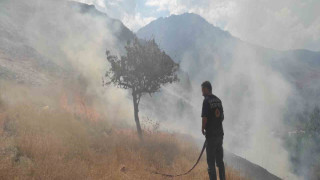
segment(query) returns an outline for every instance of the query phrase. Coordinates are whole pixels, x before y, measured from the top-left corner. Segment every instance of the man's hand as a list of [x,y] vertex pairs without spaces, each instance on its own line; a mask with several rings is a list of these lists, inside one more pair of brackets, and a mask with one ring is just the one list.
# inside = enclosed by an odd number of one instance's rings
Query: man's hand
[[206,135],[205,127],[204,129],[202,126],[202,134],[205,135]]

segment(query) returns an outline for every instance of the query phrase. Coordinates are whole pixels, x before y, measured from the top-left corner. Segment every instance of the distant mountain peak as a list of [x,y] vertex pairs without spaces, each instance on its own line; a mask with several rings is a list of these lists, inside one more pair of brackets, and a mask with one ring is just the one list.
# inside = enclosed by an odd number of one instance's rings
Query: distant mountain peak
[[137,35],[142,38],[151,38],[145,36],[156,36],[156,34],[149,35],[151,34],[147,31],[151,31],[154,32],[163,31],[163,29],[169,30],[169,28],[174,29],[176,29],[175,30],[180,28],[184,30],[183,33],[196,34],[210,33],[214,32],[214,34],[228,38],[233,38],[229,32],[227,31],[222,30],[222,29],[211,24],[204,18],[197,14],[193,13],[182,13],[184,14],[176,15],[172,15],[168,17],[163,18],[163,17],[157,19],[151,22],[137,31]]
[[[209,47],[222,47],[226,43],[233,42],[239,41],[228,32],[221,29],[211,24],[198,14],[190,13],[186,13],[178,15],[172,15],[168,17],[163,18],[159,18],[153,21],[144,27],[137,31],[137,36],[142,39],[149,39],[154,38],[161,48],[163,48],[176,62],[180,62],[183,57],[183,52],[193,52],[198,53],[197,48],[202,47],[198,45],[204,43]],[[191,55],[195,57],[196,57],[196,54]]]
[[166,18],[187,18],[191,19],[198,20],[198,22],[206,23],[210,23],[208,21],[203,18],[203,17],[199,15],[194,13],[188,13],[188,12],[178,15],[172,15]]

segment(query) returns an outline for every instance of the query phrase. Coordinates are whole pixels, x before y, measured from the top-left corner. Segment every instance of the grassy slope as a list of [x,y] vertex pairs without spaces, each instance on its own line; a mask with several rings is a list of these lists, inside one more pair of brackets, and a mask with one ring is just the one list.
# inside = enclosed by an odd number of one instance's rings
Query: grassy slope
[[[0,88],[0,95],[6,100],[0,101],[0,179],[120,179],[151,179],[155,180],[160,179],[171,179],[156,175],[150,174],[149,171],[157,170],[161,172],[176,173],[180,173],[185,171],[192,166],[198,155],[200,150],[193,143],[190,139],[176,134],[171,134],[158,132],[146,131],[144,143],[141,143],[136,137],[135,131],[112,126],[107,121],[99,119],[95,121],[89,120],[87,116],[82,114],[71,113],[53,100],[39,97],[23,101],[14,101],[6,104],[7,99],[13,99],[5,92],[9,89]],[[200,163],[191,174],[177,179],[207,179],[205,157],[203,157]],[[228,169],[227,174],[229,180],[234,179],[241,179],[235,171]],[[17,93],[28,94],[31,92],[25,91],[24,92],[10,93],[17,95]],[[43,106],[45,100],[50,106]],[[10,87],[16,89],[20,87]]]

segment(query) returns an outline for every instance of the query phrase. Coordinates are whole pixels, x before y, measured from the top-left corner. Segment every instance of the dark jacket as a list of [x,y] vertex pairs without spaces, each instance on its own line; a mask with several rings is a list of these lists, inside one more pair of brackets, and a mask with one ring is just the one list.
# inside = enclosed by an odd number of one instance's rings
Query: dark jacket
[[202,113],[201,117],[207,117],[208,120],[206,126],[206,138],[211,137],[219,137],[224,135],[223,126],[222,127],[222,122],[224,119],[224,113],[222,103],[220,99],[214,95],[207,95],[209,96],[205,96],[205,98],[203,101],[202,109]]

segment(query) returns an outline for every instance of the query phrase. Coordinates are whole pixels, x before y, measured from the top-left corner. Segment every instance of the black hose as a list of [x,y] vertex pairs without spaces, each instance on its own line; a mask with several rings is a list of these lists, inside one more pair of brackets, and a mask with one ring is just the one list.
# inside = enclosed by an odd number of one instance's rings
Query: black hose
[[199,162],[201,158],[206,147],[206,140],[203,145],[203,147],[199,156],[196,162],[191,169],[190,169],[186,172],[181,174],[177,174],[173,175],[174,174],[168,174],[157,172],[155,171],[151,173],[156,174],[168,177],[176,177],[185,175],[191,172],[196,166]]

